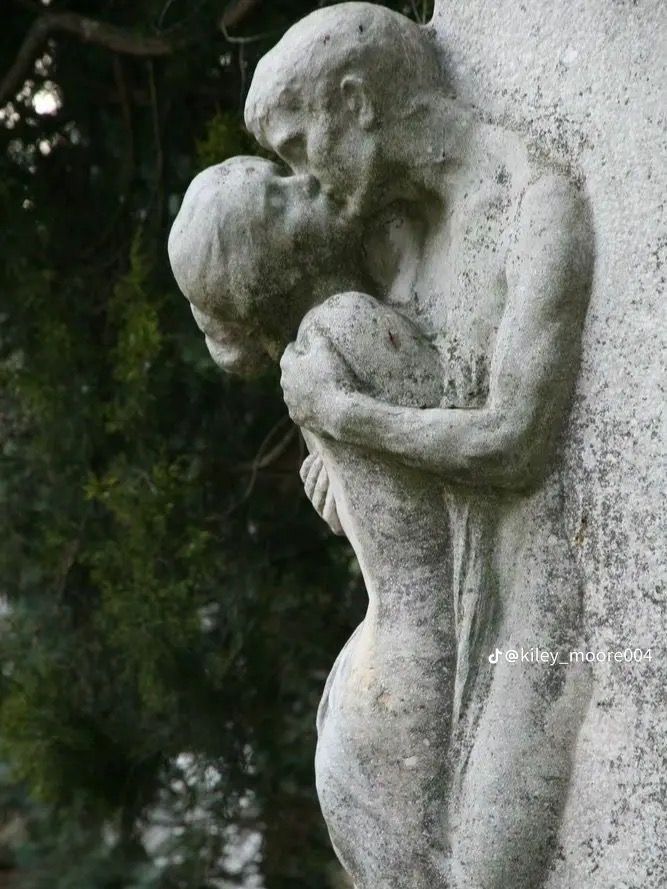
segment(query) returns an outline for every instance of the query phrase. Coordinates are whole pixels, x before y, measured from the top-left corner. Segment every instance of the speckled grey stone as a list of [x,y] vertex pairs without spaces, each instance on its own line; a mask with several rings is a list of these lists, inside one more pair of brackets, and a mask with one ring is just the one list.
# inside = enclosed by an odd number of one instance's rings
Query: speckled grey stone
[[661,333],[664,167],[660,101],[665,68],[656,51],[666,27],[659,3],[472,1],[437,5],[433,24],[422,28],[381,7],[355,2],[324,8],[295,26],[259,64],[247,99],[246,122],[259,141],[282,159],[292,173],[259,159],[238,158],[203,173],[190,188],[170,238],[171,265],[219,366],[248,374],[282,354],[284,398],[311,451],[301,472],[307,494],[334,532],[347,534],[359,561],[369,596],[369,612],[334,664],[318,713],[317,788],[335,849],[358,889],[658,889],[665,886],[665,612],[659,569],[664,544],[660,534]]
[[584,646],[594,652],[652,648],[652,662],[595,664],[591,696],[573,755],[573,770],[551,871],[546,883],[548,889],[661,889],[667,885],[667,673],[665,593],[664,454],[665,267],[667,239],[664,205],[667,183],[665,129],[667,8],[658,0],[522,2],[505,0],[438,3],[434,25],[458,96],[522,131],[552,157],[561,157],[584,182],[592,210],[596,250],[595,273],[583,339],[582,361],[573,406],[563,442],[562,502],[567,534],[582,580]]

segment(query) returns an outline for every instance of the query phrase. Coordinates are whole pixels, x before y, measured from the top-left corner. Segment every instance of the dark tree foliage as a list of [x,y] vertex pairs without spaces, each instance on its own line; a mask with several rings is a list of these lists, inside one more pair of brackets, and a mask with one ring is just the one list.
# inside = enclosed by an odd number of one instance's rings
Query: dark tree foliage
[[[46,889],[201,889],[228,886],[317,889],[341,884],[316,803],[313,781],[314,715],[322,686],[336,653],[363,612],[363,592],[348,544],[330,537],[305,500],[297,475],[303,445],[285,414],[276,374],[253,384],[223,378],[212,364],[168,269],[165,244],[181,196],[197,169],[255,148],[242,127],[242,104],[256,61],[291,23],[323,3],[289,0],[4,0],[0,37],[0,247],[0,484],[1,670],[0,866],[13,871],[13,885]],[[387,4],[417,17],[428,15],[420,2]]]

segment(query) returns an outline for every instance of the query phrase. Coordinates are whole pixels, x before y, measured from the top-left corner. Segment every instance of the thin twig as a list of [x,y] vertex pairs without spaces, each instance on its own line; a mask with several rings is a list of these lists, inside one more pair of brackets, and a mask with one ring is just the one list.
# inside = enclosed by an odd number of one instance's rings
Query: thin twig
[[157,26],[158,30],[162,30],[163,24],[166,17],[169,11],[175,0],[166,0],[165,4],[162,10],[158,19]]
[[114,77],[118,93],[124,130],[126,137],[126,151],[123,166],[123,187],[120,194],[125,195],[134,166],[135,160],[134,137],[129,93],[122,60],[118,55],[114,55],[113,60]]
[[162,185],[164,165],[164,154],[162,144],[160,120],[154,65],[153,60],[147,61],[149,76],[149,86],[152,114],[152,119],[156,151],[156,165],[155,192],[157,199],[157,219],[160,220],[162,216]]
[[285,436],[281,438],[277,445],[267,452],[267,450],[278,433],[289,421],[289,417],[285,416],[278,420],[265,437],[252,461],[238,464],[235,468],[236,471],[249,471],[253,473],[266,469],[283,454],[291,440],[294,435],[295,427],[291,427]]
[[242,113],[245,104],[247,81],[247,65],[245,57],[245,49],[243,44],[238,47],[238,62],[240,74],[239,106]]
[[271,429],[260,446],[251,464],[242,464],[241,468],[250,470],[250,478],[242,497],[226,511],[225,518],[229,517],[247,501],[254,490],[259,472],[271,466],[288,448],[296,434],[296,428],[292,426],[271,450],[267,451],[276,435],[289,421],[289,417],[282,417]]
[[81,260],[85,260],[98,251],[104,246],[116,228],[119,221],[125,213],[127,208],[127,201],[135,167],[135,156],[131,106],[123,64],[120,56],[114,54],[113,62],[114,79],[117,87],[122,119],[126,137],[125,155],[120,169],[117,208],[108,221],[101,235],[95,238],[93,242],[85,246],[79,255]]
[[241,46],[254,43],[259,42],[272,36],[277,32],[264,32],[249,36],[241,37],[237,37],[230,35],[227,28],[220,22],[220,29],[226,41],[233,45],[239,45]]
[[243,23],[244,20],[261,5],[262,0],[235,0],[235,2],[229,3],[222,14],[219,25],[224,34],[225,29],[233,28]]
[[219,27],[225,39],[228,43],[242,46],[262,41],[274,35],[276,31],[259,33],[247,36],[231,36],[229,30],[242,24],[247,17],[261,5],[262,0],[236,0],[236,2],[229,4],[220,18]]

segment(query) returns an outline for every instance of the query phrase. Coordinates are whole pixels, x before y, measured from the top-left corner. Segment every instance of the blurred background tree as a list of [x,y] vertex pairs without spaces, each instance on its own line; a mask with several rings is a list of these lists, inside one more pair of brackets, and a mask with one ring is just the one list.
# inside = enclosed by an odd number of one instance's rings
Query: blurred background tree
[[[343,885],[320,818],[313,785],[314,717],[324,680],[341,646],[364,612],[364,593],[351,551],[345,542],[333,539],[305,500],[297,474],[304,447],[286,415],[275,375],[251,384],[223,378],[212,363],[170,273],[164,245],[182,195],[197,170],[238,153],[256,151],[242,124],[242,107],[255,63],[293,22],[324,3],[286,0],[5,0],[0,38],[0,247],[0,415],[0,576],[2,580],[0,659],[0,885],[54,889],[203,889],[210,887],[331,888]],[[430,3],[386,4],[423,21],[430,17]]]

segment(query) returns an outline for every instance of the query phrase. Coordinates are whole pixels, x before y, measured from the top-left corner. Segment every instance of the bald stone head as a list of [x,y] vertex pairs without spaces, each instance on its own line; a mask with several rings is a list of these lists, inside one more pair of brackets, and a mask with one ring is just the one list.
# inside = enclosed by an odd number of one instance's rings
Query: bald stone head
[[318,10],[297,23],[258,64],[247,99],[245,114],[247,127],[264,146],[274,151],[296,171],[307,170],[321,181],[326,191],[342,204],[349,204],[353,210],[364,206],[365,196],[386,173],[396,141],[409,139],[410,120],[420,105],[425,94],[442,87],[442,75],[436,49],[428,31],[405,17],[382,6],[356,2],[344,3]]
[[255,157],[236,157],[202,171],[190,184],[171,230],[167,249],[175,279],[190,303],[197,324],[205,335],[208,348],[218,366],[246,376],[262,369],[269,359],[277,360],[307,310],[323,296],[345,261],[352,262],[350,243],[354,237],[312,175],[287,175],[284,169],[266,159]]

